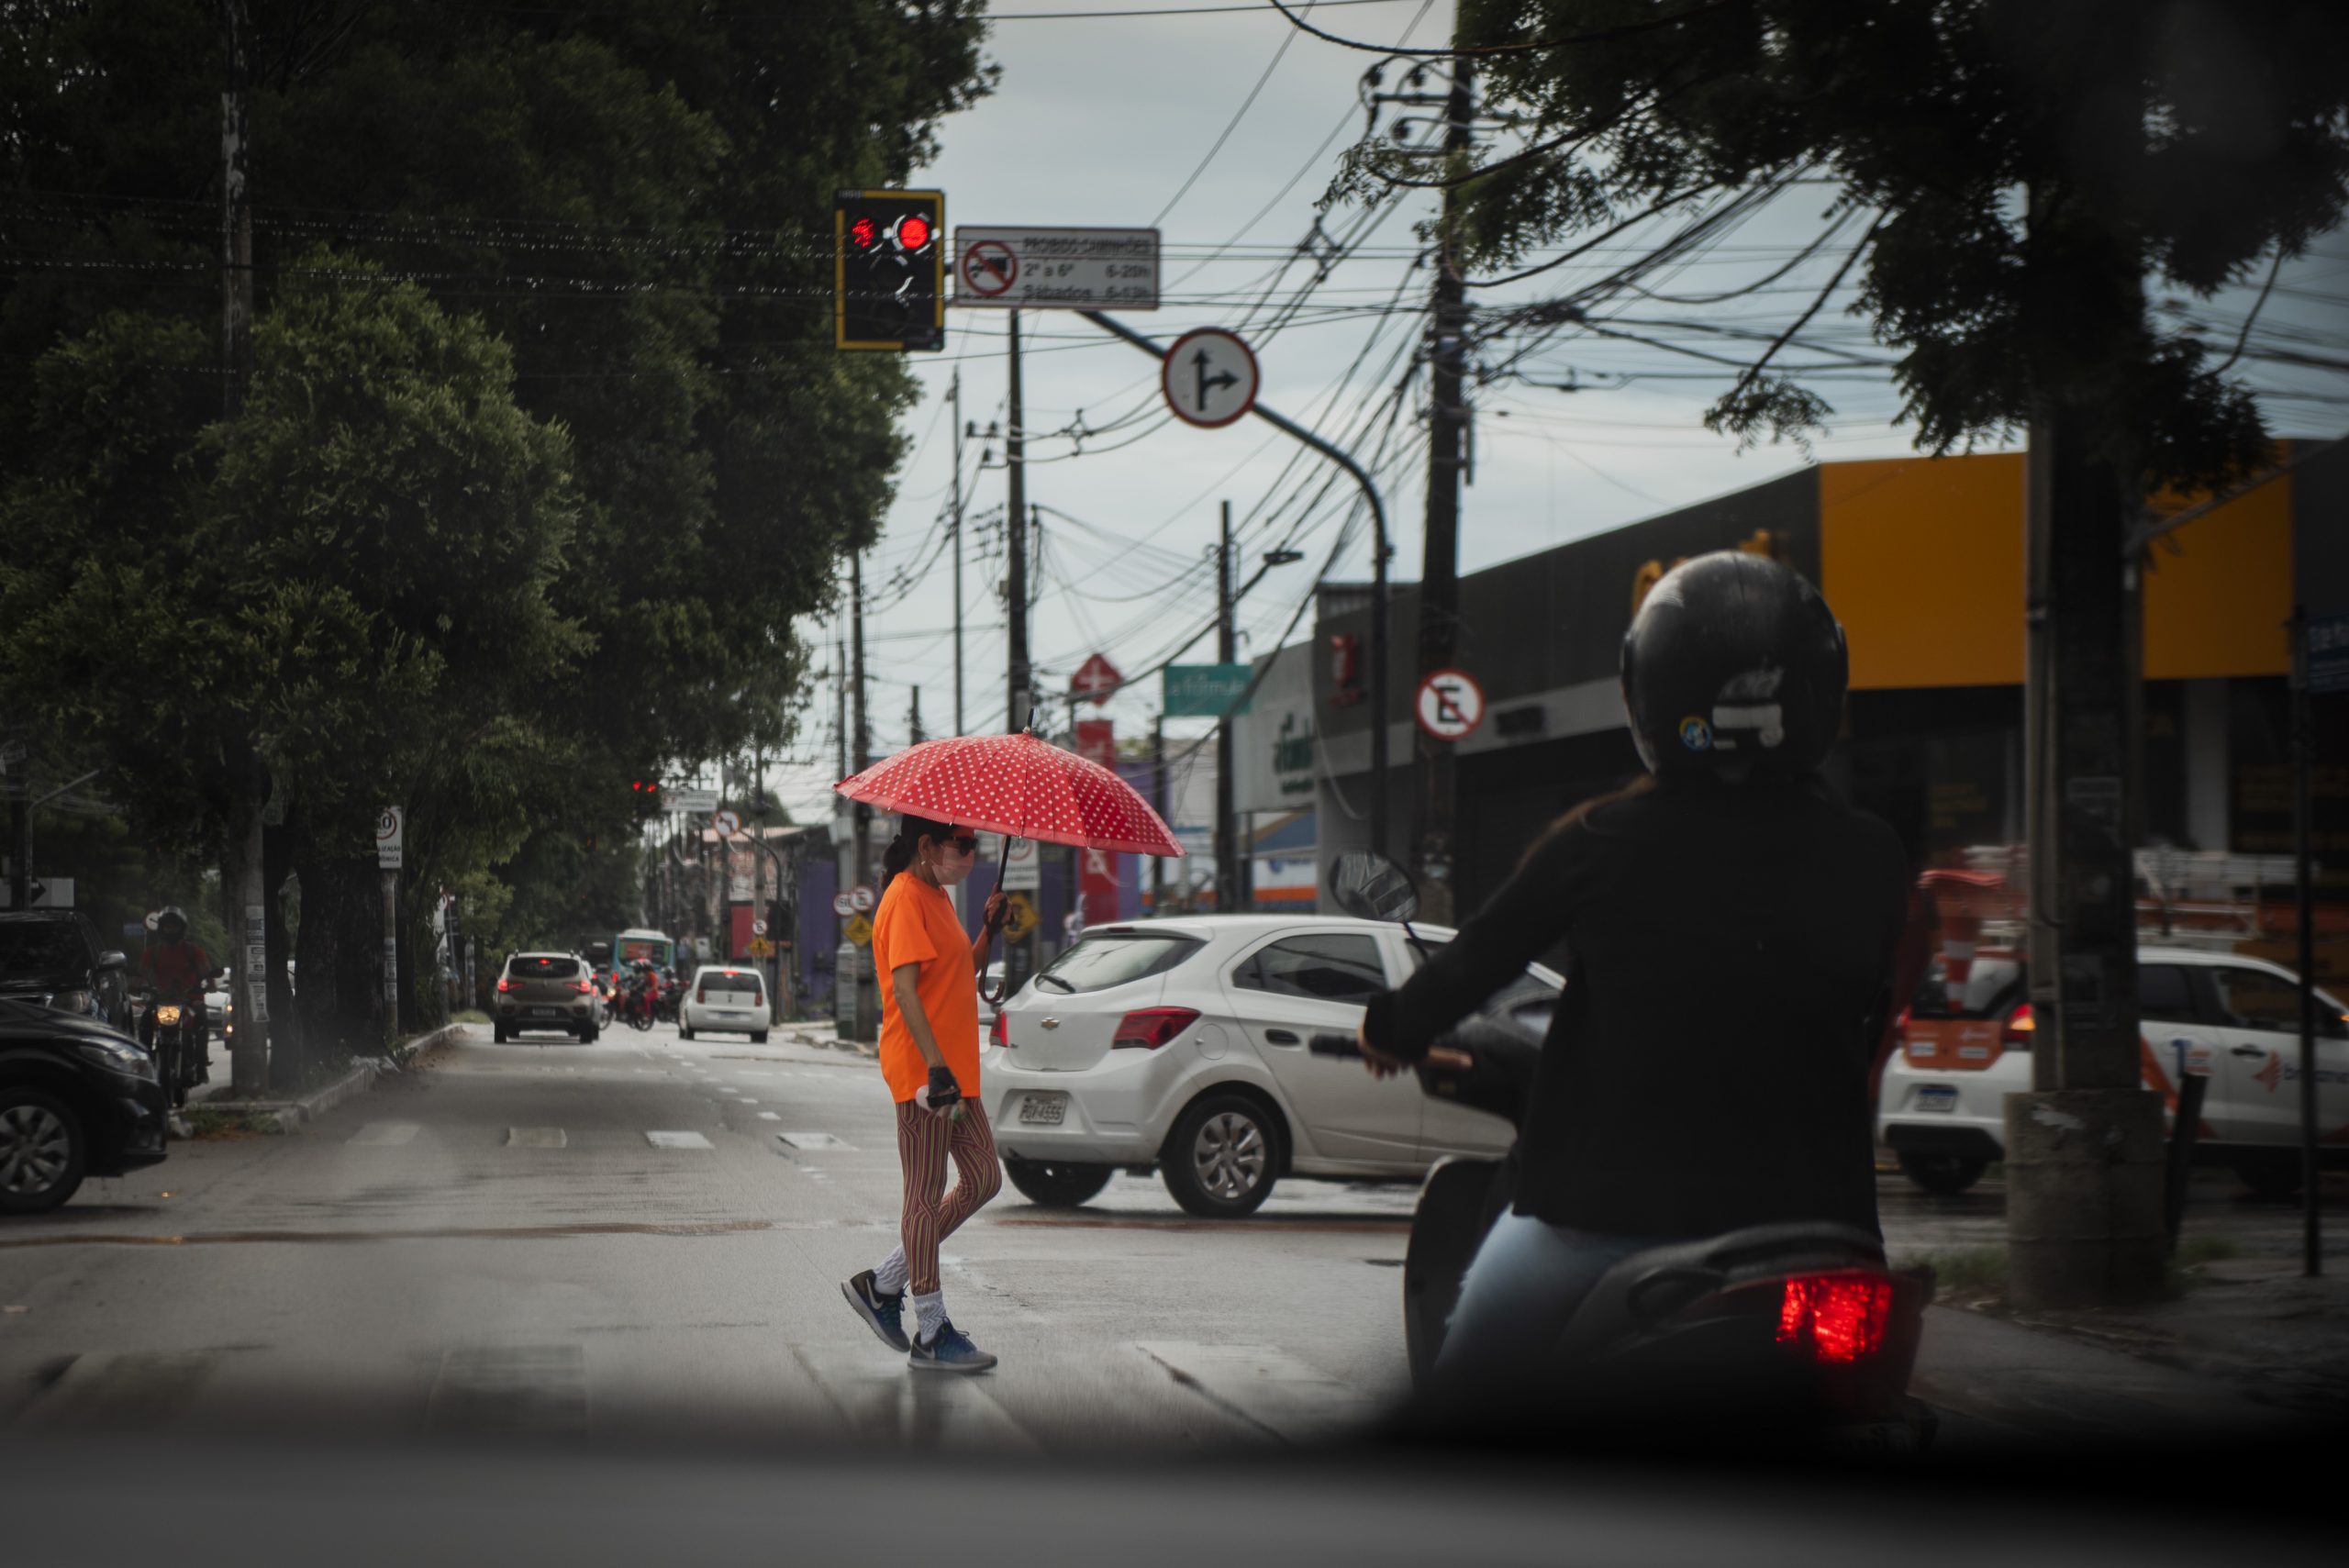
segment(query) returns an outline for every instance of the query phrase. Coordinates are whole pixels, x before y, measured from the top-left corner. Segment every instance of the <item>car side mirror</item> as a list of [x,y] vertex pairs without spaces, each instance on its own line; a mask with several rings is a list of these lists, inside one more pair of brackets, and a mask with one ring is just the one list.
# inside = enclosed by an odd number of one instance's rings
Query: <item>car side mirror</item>
[[1363,850],[1341,852],[1332,862],[1329,878],[1331,898],[1346,913],[1372,920],[1409,922],[1418,913],[1419,900],[1414,879],[1398,864],[1382,854]]
[[125,953],[118,951],[106,951],[100,955],[97,962],[97,968],[101,971],[117,971],[127,968],[128,962]]

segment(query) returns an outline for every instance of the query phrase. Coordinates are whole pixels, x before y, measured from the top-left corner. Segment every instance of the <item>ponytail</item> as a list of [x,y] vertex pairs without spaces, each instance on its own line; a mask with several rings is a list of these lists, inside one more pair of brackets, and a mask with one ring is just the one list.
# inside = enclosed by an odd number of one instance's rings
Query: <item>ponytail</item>
[[910,868],[919,839],[926,836],[937,840],[947,836],[950,826],[930,818],[907,814],[901,816],[898,833],[886,847],[883,855],[884,888],[898,874]]

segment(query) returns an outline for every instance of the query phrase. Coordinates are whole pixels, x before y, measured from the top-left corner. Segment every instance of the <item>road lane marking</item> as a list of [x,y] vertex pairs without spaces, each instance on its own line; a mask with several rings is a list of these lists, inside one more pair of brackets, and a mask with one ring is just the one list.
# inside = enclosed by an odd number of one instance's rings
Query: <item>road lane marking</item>
[[761,1111],[756,1114],[759,1120],[775,1121],[780,1119],[779,1114],[770,1111]]
[[410,1122],[378,1121],[367,1123],[346,1141],[350,1146],[378,1147],[402,1146],[410,1142],[420,1129],[420,1124]]
[[697,1131],[679,1131],[675,1130],[655,1131],[649,1130],[644,1135],[651,1145],[661,1148],[709,1150],[715,1147],[705,1135]]
[[985,1378],[909,1371],[904,1357],[875,1347],[868,1338],[859,1344],[793,1344],[790,1350],[860,1436],[883,1436],[926,1449],[947,1448],[992,1452],[1038,1452],[1041,1445],[986,1391]]
[[781,1140],[794,1148],[803,1150],[826,1150],[856,1151],[856,1148],[829,1133],[807,1131],[785,1131],[776,1135]]
[[567,1145],[566,1133],[562,1128],[538,1128],[508,1127],[506,1147],[546,1149],[564,1149]]

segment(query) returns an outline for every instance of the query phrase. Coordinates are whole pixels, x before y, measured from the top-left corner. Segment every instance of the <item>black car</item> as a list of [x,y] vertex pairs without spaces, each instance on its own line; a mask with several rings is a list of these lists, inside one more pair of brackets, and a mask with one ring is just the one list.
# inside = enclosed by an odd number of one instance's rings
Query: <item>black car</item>
[[0,1215],[39,1213],[64,1204],[87,1175],[114,1176],[164,1160],[167,1101],[152,1060],[131,1038],[94,1018],[22,1001],[0,1000]]
[[31,910],[0,914],[0,997],[25,1000],[95,1018],[118,1029],[128,1029],[130,1021],[127,959],[121,951],[102,950],[96,932],[86,917],[73,910]]

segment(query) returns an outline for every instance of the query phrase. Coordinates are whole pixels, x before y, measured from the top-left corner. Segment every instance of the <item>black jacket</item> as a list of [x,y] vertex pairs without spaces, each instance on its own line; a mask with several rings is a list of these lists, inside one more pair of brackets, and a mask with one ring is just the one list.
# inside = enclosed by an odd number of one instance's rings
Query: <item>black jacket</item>
[[1699,1237],[1761,1223],[1828,1219],[1877,1232],[1868,1073],[1906,906],[1906,858],[1894,832],[1813,780],[1733,787],[1705,781],[1662,786],[1608,803],[1544,841],[1513,879],[1400,990],[1374,999],[1365,1022],[1372,1045],[1416,1062],[1436,1037],[1561,938],[1568,946],[1567,986],[1548,1036],[1523,1131],[1517,1211],[1564,1226],[1620,1236]]

